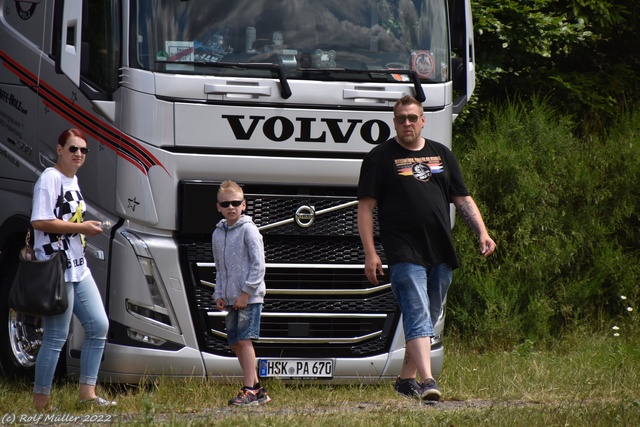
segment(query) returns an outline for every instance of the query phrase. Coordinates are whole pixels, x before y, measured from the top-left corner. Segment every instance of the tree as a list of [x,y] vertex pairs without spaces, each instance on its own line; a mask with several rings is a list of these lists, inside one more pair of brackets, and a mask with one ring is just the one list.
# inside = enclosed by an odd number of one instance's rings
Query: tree
[[551,0],[478,0],[473,3],[475,26],[475,41],[478,76],[478,97],[467,124],[471,124],[485,113],[488,105],[493,101],[503,102],[515,94],[524,99],[541,95],[546,97],[561,110],[576,116],[583,124],[583,130],[587,132],[600,130],[630,104],[640,99],[640,84],[635,72],[640,64],[640,58],[636,54],[640,3],[623,0],[573,0],[569,1]]

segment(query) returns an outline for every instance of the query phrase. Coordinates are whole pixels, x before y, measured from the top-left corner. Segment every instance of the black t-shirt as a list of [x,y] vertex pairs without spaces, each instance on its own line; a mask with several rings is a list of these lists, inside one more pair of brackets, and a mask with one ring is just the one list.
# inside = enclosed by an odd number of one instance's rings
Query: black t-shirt
[[363,159],[358,186],[358,198],[371,197],[377,200],[380,236],[387,260],[390,265],[401,262],[411,262],[426,266],[445,262],[456,269],[459,265],[453,244],[449,204],[453,196],[469,196],[456,158],[447,147],[434,141],[426,140],[425,146],[420,151],[411,151],[404,148],[393,138],[371,149]]

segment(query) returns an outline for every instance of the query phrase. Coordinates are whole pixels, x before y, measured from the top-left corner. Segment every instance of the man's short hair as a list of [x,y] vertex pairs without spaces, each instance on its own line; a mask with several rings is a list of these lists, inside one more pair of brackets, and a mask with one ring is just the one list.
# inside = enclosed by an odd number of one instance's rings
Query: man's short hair
[[423,107],[421,103],[413,97],[409,95],[405,95],[405,96],[397,100],[394,106],[394,115],[399,107],[401,106],[416,105],[419,107],[421,113],[423,113]]

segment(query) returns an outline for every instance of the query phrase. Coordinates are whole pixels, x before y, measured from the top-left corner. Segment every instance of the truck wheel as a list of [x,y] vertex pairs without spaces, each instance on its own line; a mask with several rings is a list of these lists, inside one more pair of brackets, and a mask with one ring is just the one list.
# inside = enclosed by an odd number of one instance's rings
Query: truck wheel
[[0,367],[4,376],[23,377],[33,377],[36,357],[42,343],[42,337],[43,331],[40,318],[19,313],[9,308],[8,303],[8,296],[10,287],[17,268],[17,261],[11,260],[12,256],[6,256],[2,264],[0,282],[2,286],[0,293]]

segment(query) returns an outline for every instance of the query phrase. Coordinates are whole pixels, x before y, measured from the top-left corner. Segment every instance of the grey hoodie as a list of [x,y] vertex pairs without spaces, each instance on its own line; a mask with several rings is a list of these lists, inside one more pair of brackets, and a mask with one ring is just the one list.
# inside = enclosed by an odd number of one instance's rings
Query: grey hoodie
[[248,304],[263,302],[266,289],[264,280],[265,270],[265,265],[263,239],[257,227],[249,216],[242,215],[233,226],[228,228],[226,218],[219,221],[212,235],[212,248],[214,260],[216,264],[216,285],[213,297],[214,301],[221,297],[229,306],[233,304],[243,291],[249,294]]

